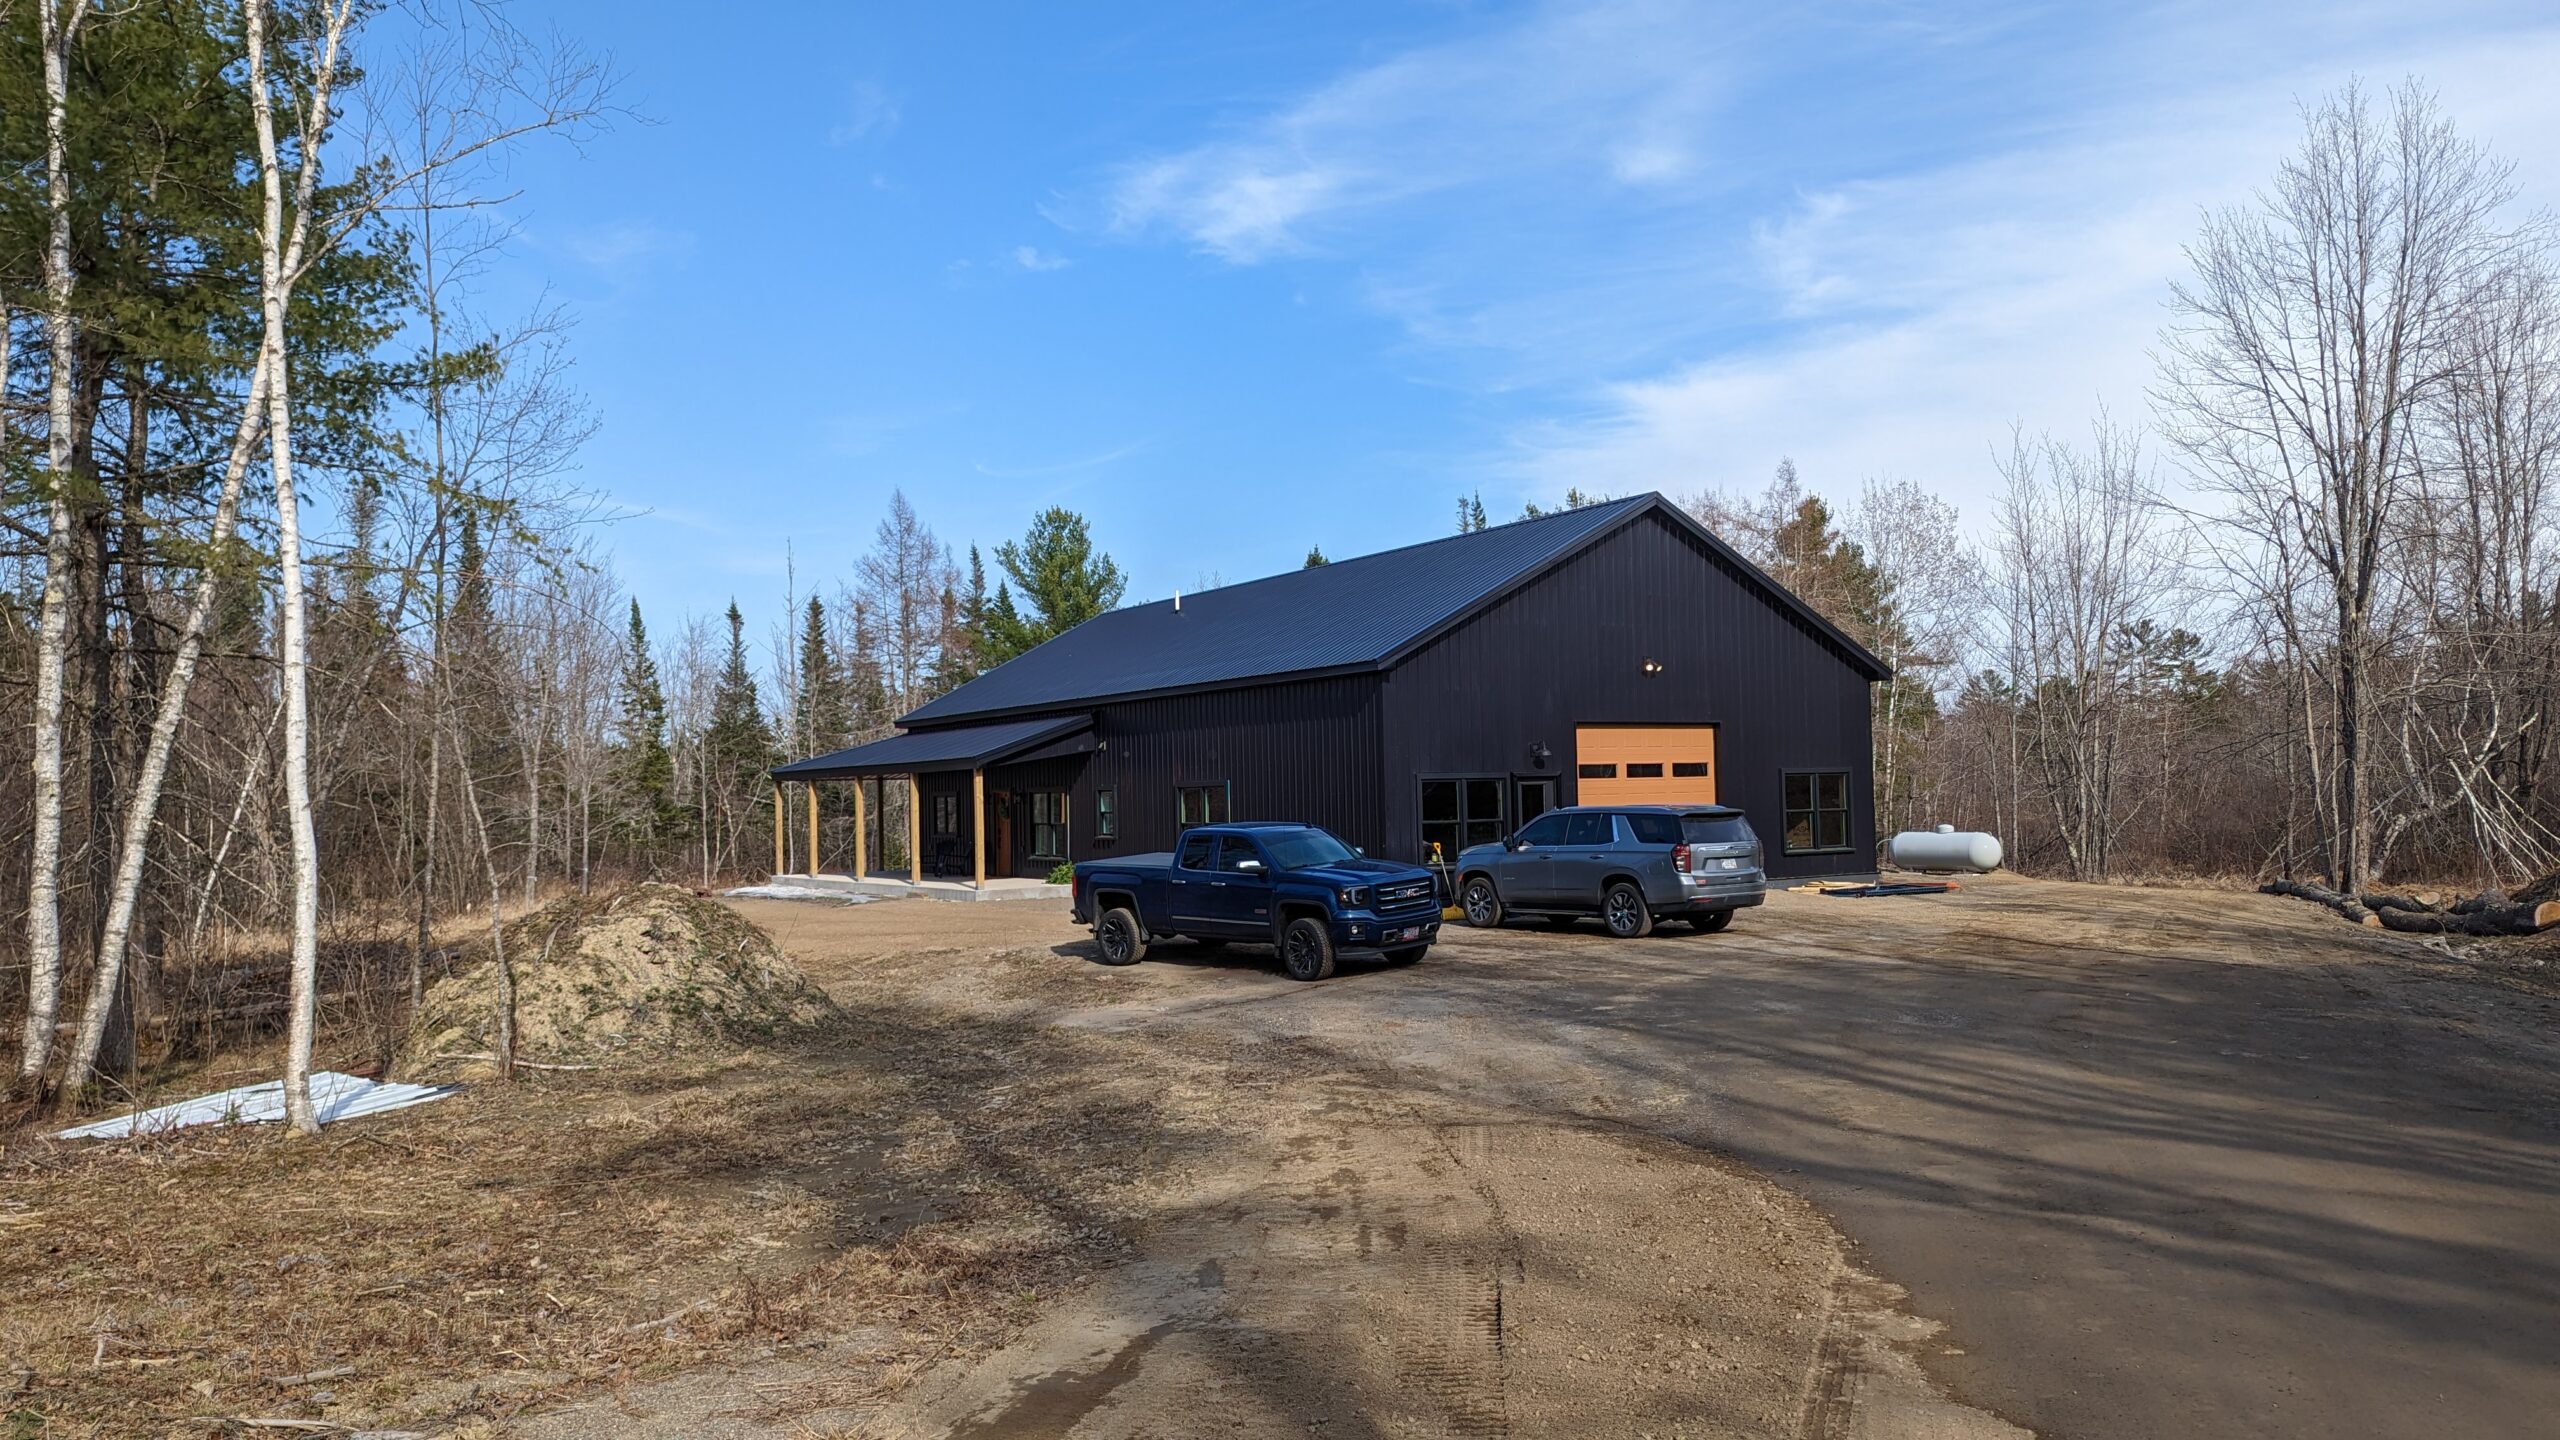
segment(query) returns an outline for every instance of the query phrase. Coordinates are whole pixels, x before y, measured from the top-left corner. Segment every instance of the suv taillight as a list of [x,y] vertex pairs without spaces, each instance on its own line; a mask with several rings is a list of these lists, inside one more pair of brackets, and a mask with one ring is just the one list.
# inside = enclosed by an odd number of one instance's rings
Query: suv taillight
[[1690,873],[1692,867],[1690,847],[1685,843],[1675,844],[1672,855],[1676,871],[1682,873]]

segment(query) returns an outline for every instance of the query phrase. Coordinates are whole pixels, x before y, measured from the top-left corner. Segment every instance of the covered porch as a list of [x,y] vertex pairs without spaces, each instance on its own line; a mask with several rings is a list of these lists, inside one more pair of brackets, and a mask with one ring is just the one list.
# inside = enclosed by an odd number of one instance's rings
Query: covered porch
[[[907,732],[777,768],[770,773],[775,787],[774,876],[880,895],[949,894],[985,898],[1017,893],[1049,893],[1045,877],[1066,858],[1065,797],[1067,785],[1097,744],[1091,716],[1082,714]],[[824,848],[820,796],[850,794],[850,844]]]

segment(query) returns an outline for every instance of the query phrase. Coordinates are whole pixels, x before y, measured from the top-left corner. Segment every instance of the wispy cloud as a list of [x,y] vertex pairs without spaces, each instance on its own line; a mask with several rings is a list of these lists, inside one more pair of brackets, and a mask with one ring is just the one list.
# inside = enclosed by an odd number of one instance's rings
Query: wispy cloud
[[884,138],[896,130],[902,119],[901,103],[875,80],[861,80],[851,87],[844,117],[831,126],[827,136],[829,145],[846,146],[870,139]]
[[1987,489],[1989,449],[2013,421],[2072,431],[2101,403],[2140,416],[2167,289],[2204,207],[2245,199],[2296,139],[2296,104],[2360,72],[2384,82],[2415,72],[2440,85],[2458,122],[2531,166],[2552,164],[2538,138],[2560,128],[2560,100],[2541,78],[2560,66],[2560,32],[2501,0],[2454,0],[2422,16],[2385,7],[2203,7],[2171,3],[2082,12],[1960,4],[1770,7],[1672,0],[1548,4],[1449,41],[1368,60],[1263,113],[1232,119],[1199,143],[1137,157],[1110,174],[1097,201],[1051,207],[1062,225],[1176,242],[1235,265],[1297,264],[1346,272],[1353,294],[1402,325],[1418,378],[1499,399],[1507,443],[1490,458],[1527,493],[1757,484],[1788,453],[1819,483],[1845,488],[1872,474],[1905,474],[1976,498]]
[[[2120,418],[2144,419],[2169,282],[2187,271],[2184,249],[2208,207],[2246,203],[2300,137],[2295,101],[2339,84],[2351,70],[2326,66],[2086,113],[2047,140],[1949,164],[1815,190],[1751,230],[1766,328],[1645,376],[1598,383],[1573,410],[1519,429],[1510,465],[1531,491],[1757,486],[1786,455],[1818,486],[1844,490],[1873,475],[1914,477],[1984,514],[1997,483],[1989,457],[2012,423],[2069,433],[2104,405]],[[2531,203],[2549,203],[2560,184],[2534,140],[2560,127],[2560,99],[2523,78],[2560,65],[2560,33],[2403,55],[2410,69],[2442,87],[2465,132],[2545,170],[2522,174]]]
[[556,246],[580,263],[612,275],[624,275],[657,261],[688,256],[697,240],[689,230],[673,229],[645,221],[606,221],[570,231],[558,238]]
[[1069,257],[1045,254],[1037,246],[1022,245],[1015,248],[1012,258],[1021,269],[1033,272],[1051,272],[1066,269],[1074,263]]
[[1061,462],[1015,467],[1000,467],[981,462],[972,467],[982,476],[1001,479],[1029,479],[1050,477],[1099,469],[1143,451],[1149,442],[1141,438],[1098,453]]
[[1226,260],[1245,265],[1322,248],[1331,222],[1432,196],[1513,185],[1536,173],[1567,180],[1599,174],[1624,185],[1651,186],[1690,174],[1705,139],[1701,125],[1717,90],[1727,29],[1674,23],[1695,6],[1635,0],[1628,3],[1549,8],[1527,23],[1416,51],[1350,72],[1276,113],[1246,121],[1218,140],[1132,162],[1114,174],[1099,204],[1099,224],[1124,235],[1169,231]]

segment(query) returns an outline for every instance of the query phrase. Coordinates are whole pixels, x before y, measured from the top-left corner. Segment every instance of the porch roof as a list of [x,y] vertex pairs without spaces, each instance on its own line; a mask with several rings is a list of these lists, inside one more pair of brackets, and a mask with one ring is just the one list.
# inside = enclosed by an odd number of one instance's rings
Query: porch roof
[[777,767],[770,772],[775,780],[830,780],[893,774],[975,769],[1010,759],[1090,729],[1094,720],[1087,713],[901,733],[851,748]]

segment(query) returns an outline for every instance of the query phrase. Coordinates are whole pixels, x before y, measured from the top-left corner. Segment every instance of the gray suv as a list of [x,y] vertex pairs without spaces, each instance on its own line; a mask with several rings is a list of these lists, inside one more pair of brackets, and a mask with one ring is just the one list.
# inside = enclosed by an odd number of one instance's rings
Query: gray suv
[[1460,853],[1456,865],[1458,903],[1469,925],[1492,928],[1512,916],[1535,915],[1561,925],[1596,914],[1615,937],[1635,938],[1649,934],[1657,920],[1684,919],[1702,933],[1723,930],[1738,908],[1763,904],[1765,889],[1761,844],[1740,810],[1714,806],[1620,805],[1551,809],[1499,844],[1475,846]]

